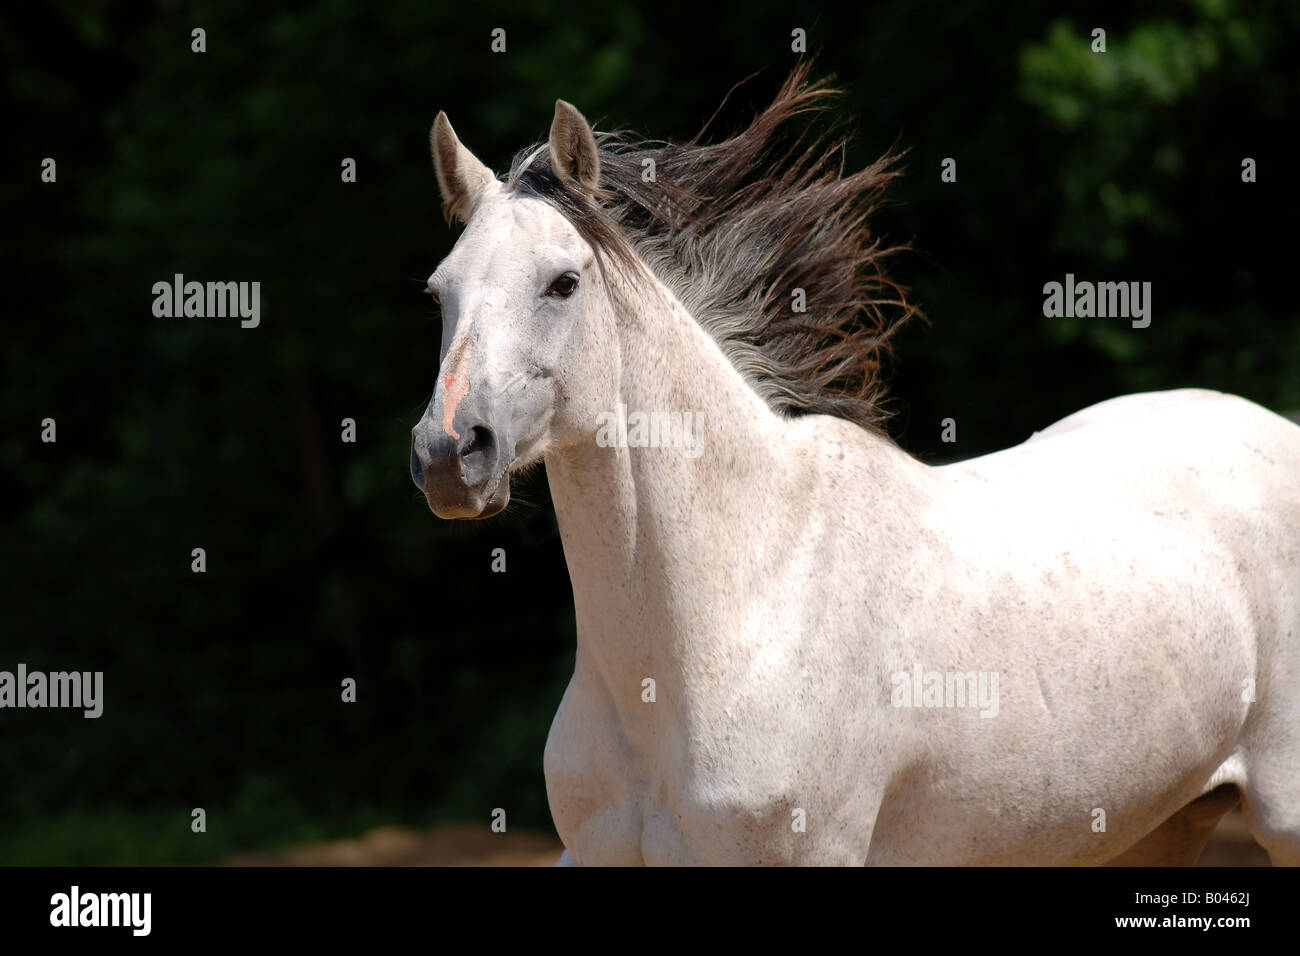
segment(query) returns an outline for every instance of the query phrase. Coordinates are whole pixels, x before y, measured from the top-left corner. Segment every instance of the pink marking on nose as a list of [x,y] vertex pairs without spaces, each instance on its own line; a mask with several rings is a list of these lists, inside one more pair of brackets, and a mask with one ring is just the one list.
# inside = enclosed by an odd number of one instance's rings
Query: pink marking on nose
[[451,361],[444,377],[444,401],[443,424],[444,432],[457,441],[460,437],[453,424],[456,407],[469,391],[468,372],[465,365],[471,351],[468,336],[457,346],[449,356]]

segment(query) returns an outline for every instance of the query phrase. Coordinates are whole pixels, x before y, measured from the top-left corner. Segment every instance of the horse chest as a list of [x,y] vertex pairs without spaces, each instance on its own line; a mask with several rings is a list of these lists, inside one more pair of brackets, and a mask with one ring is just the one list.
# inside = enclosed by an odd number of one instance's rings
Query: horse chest
[[[690,736],[676,726],[639,727],[625,715],[615,715],[606,697],[575,678],[565,695],[552,726],[544,757],[548,795],[556,827],[569,850],[585,865],[773,864],[832,859],[841,862],[860,862],[870,835],[839,846],[853,827],[847,818],[830,827],[808,828],[807,820],[825,821],[853,809],[857,820],[871,820],[870,811],[859,814],[853,800],[830,803],[816,785],[808,786],[811,771],[755,751],[729,749],[735,733]],[[837,846],[824,848],[819,833],[833,833]]]

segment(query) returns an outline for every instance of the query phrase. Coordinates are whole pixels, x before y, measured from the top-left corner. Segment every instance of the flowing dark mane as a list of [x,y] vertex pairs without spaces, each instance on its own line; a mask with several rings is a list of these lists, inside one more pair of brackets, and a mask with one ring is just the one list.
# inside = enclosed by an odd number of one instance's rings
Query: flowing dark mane
[[[885,248],[869,232],[866,219],[894,175],[892,153],[855,174],[843,176],[845,139],[819,135],[795,120],[825,111],[826,101],[838,92],[822,82],[807,83],[807,68],[800,66],[788,77],[774,101],[739,134],[711,146],[696,139],[684,144],[634,142],[618,132],[598,134],[601,196],[596,198],[554,176],[546,146],[521,151],[512,164],[507,185],[550,201],[596,249],[625,266],[643,262],[685,305],[769,406],[787,414],[831,414],[877,430],[883,423],[881,363],[889,352],[891,331],[917,310],[907,302],[905,291],[882,275],[881,260],[901,247]],[[793,312],[793,290],[804,289],[806,312]],[[654,181],[643,179],[647,159],[653,160]]]

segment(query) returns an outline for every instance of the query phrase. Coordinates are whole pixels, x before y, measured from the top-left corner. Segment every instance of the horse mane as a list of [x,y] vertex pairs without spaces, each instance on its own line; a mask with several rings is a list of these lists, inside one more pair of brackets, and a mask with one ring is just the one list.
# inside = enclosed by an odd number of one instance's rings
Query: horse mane
[[[906,290],[884,277],[881,260],[907,246],[887,247],[871,235],[866,221],[895,173],[892,151],[858,173],[843,175],[846,138],[819,134],[792,120],[826,111],[826,102],[840,92],[823,82],[808,83],[806,65],[791,72],[773,102],[740,133],[713,145],[701,142],[704,131],[685,144],[637,142],[620,132],[597,133],[601,188],[595,197],[555,176],[546,144],[521,151],[513,161],[506,186],[550,201],[597,251],[626,266],[644,265],[675,294],[772,410],[788,415],[831,414],[879,432],[884,428],[882,361],[889,356],[891,332],[918,310],[907,302]],[[806,312],[794,312],[796,288],[804,291]]]

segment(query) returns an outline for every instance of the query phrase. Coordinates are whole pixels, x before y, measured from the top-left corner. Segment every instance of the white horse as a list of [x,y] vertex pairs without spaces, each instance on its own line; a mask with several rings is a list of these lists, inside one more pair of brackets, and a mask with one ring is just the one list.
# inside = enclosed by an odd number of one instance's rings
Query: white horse
[[841,178],[834,149],[775,150],[777,131],[827,93],[797,73],[749,129],[723,144],[638,147],[593,131],[576,108],[558,101],[548,144],[523,152],[502,181],[463,147],[440,112],[430,138],[445,211],[468,226],[427,284],[442,305],[442,364],[428,409],[413,431],[412,475],[441,518],[485,518],[507,505],[510,474],[544,458],[574,592],[578,638],[575,671],[553,722],[544,758],[550,808],[566,849],[561,864],[1065,864],[1194,862],[1221,815],[1241,800],[1248,827],[1276,865],[1300,862],[1300,427],[1241,398],[1198,389],[1131,395],[1086,408],[1006,451],[938,468],[917,461],[876,429],[875,360],[886,344],[890,303],[906,308],[882,275],[861,215],[888,175],[884,164]]

